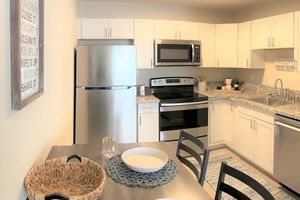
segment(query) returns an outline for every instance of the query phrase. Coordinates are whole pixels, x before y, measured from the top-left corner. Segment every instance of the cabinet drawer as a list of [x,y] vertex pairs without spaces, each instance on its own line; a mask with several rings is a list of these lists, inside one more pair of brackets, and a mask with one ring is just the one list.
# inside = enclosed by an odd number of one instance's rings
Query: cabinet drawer
[[144,103],[142,104],[138,104],[138,113],[158,113],[158,103]]
[[274,124],[274,114],[270,112],[266,111],[261,111],[263,110],[259,109],[253,107],[242,105],[238,105],[237,107],[237,111],[244,114],[252,116],[257,119],[259,119],[263,121],[267,122],[271,124]]

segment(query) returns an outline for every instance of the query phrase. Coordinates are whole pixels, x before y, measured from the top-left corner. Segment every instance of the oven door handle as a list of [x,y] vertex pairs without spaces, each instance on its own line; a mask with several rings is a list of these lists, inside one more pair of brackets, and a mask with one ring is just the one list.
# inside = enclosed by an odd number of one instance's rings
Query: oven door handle
[[200,102],[196,102],[186,103],[182,103],[166,104],[168,103],[161,104],[160,108],[160,112],[164,112],[181,111],[187,110],[204,109],[208,109],[208,103],[207,101],[204,101]]
[[199,102],[195,102],[181,103],[162,103],[161,106],[164,107],[169,107],[180,106],[184,106],[197,105],[208,104],[208,101],[203,101]]

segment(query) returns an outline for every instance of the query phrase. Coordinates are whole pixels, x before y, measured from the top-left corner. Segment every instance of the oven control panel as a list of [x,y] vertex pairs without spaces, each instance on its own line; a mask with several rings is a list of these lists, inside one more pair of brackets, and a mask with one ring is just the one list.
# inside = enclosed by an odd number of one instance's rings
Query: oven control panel
[[179,86],[190,85],[194,85],[194,78],[190,77],[172,77],[170,78],[155,78],[150,80],[150,86],[153,87],[173,86]]

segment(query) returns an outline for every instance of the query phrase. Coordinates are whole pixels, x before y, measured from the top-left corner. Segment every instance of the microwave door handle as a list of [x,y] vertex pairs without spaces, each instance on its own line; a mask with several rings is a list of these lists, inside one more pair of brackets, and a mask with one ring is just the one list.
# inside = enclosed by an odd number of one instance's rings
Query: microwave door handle
[[192,63],[194,63],[195,51],[193,42],[191,45],[192,51]]

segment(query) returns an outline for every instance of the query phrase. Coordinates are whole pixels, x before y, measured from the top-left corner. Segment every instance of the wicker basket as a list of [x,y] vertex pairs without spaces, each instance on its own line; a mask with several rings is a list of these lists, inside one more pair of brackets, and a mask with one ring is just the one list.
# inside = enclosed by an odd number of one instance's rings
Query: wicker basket
[[[31,168],[25,178],[25,188],[27,192],[29,200],[45,200],[49,199],[80,200],[96,200],[101,195],[104,185],[106,178],[105,172],[101,166],[97,163],[87,158],[83,157],[82,158],[76,155],[68,157],[62,157],[55,159],[45,161],[45,163],[39,165]],[[71,162],[70,160],[74,158],[78,159],[80,161]]]

